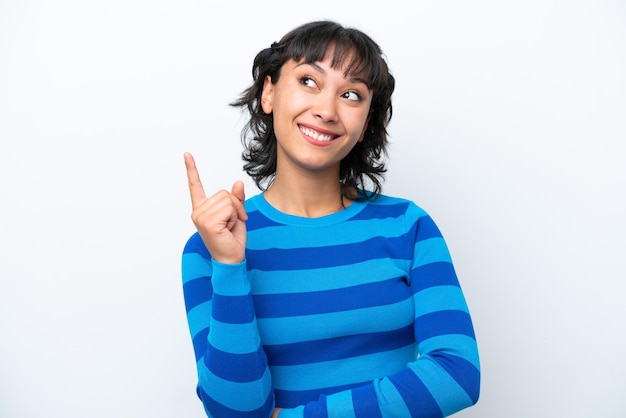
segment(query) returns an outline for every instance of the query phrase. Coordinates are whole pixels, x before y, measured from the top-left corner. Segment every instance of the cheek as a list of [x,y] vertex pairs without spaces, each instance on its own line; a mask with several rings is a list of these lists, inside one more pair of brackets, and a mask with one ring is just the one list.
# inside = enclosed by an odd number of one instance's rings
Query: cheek
[[274,125],[292,125],[295,120],[310,108],[306,99],[303,95],[292,94],[288,96],[275,97],[273,104],[273,111]]
[[276,105],[280,104],[285,113],[297,113],[303,109],[310,105],[310,99],[305,93],[301,92],[296,89],[284,89],[276,98],[278,101]]
[[356,137],[360,140],[362,137],[367,127],[368,119],[367,114],[358,113],[360,114],[354,116],[353,123],[350,128],[352,135]]

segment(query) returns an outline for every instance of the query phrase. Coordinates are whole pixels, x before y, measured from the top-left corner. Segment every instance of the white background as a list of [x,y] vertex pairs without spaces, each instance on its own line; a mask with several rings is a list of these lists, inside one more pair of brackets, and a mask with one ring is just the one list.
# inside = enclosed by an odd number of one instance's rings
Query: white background
[[[484,369],[480,403],[458,417],[623,417],[626,409],[626,299],[623,288],[626,242],[623,142],[626,138],[626,3],[620,0],[432,1],[317,1],[313,2],[146,0],[72,1],[0,0],[0,416],[4,418],[203,417],[203,410],[195,395],[195,369],[181,291],[180,255],[186,239],[193,231],[182,153],[194,152],[207,190],[225,188],[242,175],[239,143],[240,113],[227,105],[249,84],[252,56],[298,24],[325,17],[365,30],[382,45],[397,81],[386,193],[411,198],[432,214],[448,240],[474,319]],[[247,179],[248,196],[256,192]]]

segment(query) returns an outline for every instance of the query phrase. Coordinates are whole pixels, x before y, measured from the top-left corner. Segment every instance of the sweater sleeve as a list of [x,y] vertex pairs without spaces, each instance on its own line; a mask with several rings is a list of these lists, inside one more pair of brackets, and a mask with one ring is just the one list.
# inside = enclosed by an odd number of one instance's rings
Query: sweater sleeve
[[198,374],[197,393],[209,417],[269,417],[273,409],[274,400],[271,379],[266,356],[261,345],[245,262],[238,264],[223,264],[212,260],[199,235],[195,233],[187,243],[182,258],[183,289],[188,323],[192,339]]
[[330,395],[296,408],[283,410],[278,418],[307,417],[403,417],[424,418],[449,416],[476,403],[479,397],[480,373],[478,350],[469,310],[451,261],[447,246],[439,230],[431,218],[417,207],[413,207],[411,234],[414,254],[408,278],[410,282],[415,311],[414,334],[418,350],[418,358],[408,364],[406,368],[392,375],[383,377],[355,388]]

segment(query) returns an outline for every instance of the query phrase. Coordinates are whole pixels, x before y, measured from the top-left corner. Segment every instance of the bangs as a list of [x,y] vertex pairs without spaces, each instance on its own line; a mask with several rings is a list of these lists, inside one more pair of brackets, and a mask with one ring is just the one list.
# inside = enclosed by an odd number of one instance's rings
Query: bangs
[[333,53],[330,64],[333,69],[339,69],[343,71],[344,76],[361,80],[372,90],[377,91],[385,82],[386,66],[381,57],[381,51],[373,41],[357,31],[340,27],[333,26],[312,28],[312,30],[300,32],[290,39],[289,34],[275,47],[284,47],[286,55],[297,62],[313,63],[323,61],[329,53]]

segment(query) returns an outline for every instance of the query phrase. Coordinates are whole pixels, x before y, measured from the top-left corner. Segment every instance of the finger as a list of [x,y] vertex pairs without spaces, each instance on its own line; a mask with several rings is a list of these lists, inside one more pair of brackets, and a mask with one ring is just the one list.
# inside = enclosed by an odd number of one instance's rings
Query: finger
[[186,152],[184,154],[184,158],[186,167],[192,205],[194,208],[201,204],[206,199],[206,195],[201,182],[194,158],[191,154]]
[[236,198],[242,202],[246,200],[245,199],[244,185],[242,181],[236,181],[233,185],[231,191],[231,192]]
[[245,196],[244,185],[242,181],[236,181],[233,185],[231,191],[231,195],[236,199],[235,206],[237,210],[238,218],[243,221],[247,220],[247,214],[244,207]]

